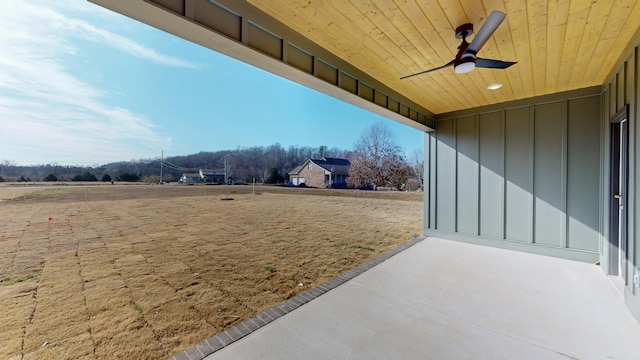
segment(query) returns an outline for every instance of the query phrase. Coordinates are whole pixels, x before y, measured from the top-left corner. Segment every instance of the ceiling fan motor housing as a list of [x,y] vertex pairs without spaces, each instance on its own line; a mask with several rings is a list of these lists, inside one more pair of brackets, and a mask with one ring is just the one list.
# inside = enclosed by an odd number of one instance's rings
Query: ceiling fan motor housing
[[457,27],[455,30],[456,35],[454,36],[458,39],[465,39],[473,34],[473,24],[469,23],[467,23]]

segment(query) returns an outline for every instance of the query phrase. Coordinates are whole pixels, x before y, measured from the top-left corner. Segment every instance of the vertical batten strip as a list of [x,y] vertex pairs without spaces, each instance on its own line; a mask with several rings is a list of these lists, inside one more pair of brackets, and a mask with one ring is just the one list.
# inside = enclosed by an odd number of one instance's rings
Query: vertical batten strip
[[458,141],[457,130],[458,117],[454,117],[452,121],[452,128],[453,148],[455,152],[454,175],[454,190],[453,209],[454,219],[453,228],[454,232],[458,232],[458,171],[458,167],[459,163],[458,158],[459,153],[458,148]]
[[501,199],[500,203],[502,208],[500,221],[502,226],[501,227],[501,239],[507,239],[506,232],[506,210],[507,208],[506,203],[507,195],[506,164],[506,110],[500,110],[501,120],[501,148],[500,146],[501,160],[500,170],[502,177],[502,186]]
[[561,147],[561,204],[560,203],[561,211],[564,215],[561,221],[561,235],[562,237],[560,243],[562,248],[569,248],[569,227],[567,226],[569,219],[568,220],[569,215],[567,209],[568,193],[567,189],[568,183],[568,145],[569,137],[568,132],[569,100],[563,100],[563,106],[562,126]]
[[530,128],[529,132],[530,164],[529,163],[530,171],[530,182],[531,190],[530,221],[529,221],[531,229],[530,230],[530,243],[535,245],[536,241],[536,234],[535,229],[536,221],[535,214],[536,208],[536,204],[535,167],[535,105],[529,105],[529,128]]
[[609,218],[608,214],[609,200],[610,179],[609,175],[610,171],[610,163],[609,159],[610,155],[609,143],[610,131],[609,116],[612,89],[611,84],[605,86],[603,90],[601,115],[602,119],[602,134],[601,138],[602,146],[602,155],[603,166],[602,183],[601,206],[601,219],[602,227],[601,232],[602,236],[601,249],[601,266],[605,269],[609,267],[609,247],[604,244],[608,244],[609,232]]
[[432,173],[434,177],[432,182],[434,194],[433,198],[433,215],[434,213],[433,229],[438,229],[438,215],[437,206],[439,198],[438,193],[438,173],[439,169],[438,158],[438,145],[437,147],[438,139],[438,135],[437,131],[430,133],[433,137],[433,148],[432,155],[433,157],[430,162],[433,164],[434,168]]
[[476,192],[477,212],[477,218],[476,235],[480,236],[481,232],[481,173],[480,152],[480,131],[479,116],[477,113],[475,116],[475,139],[476,151],[477,173],[477,188]]
[[431,165],[430,167],[431,161],[431,134],[426,133],[422,136],[424,137],[423,160],[424,158],[423,167],[423,191],[424,221],[423,228],[431,228]]
[[[635,183],[634,190],[633,203],[634,213],[640,210],[640,196],[638,196],[638,190],[640,187],[640,143],[640,54],[640,47],[635,47],[633,86],[634,92],[630,102],[630,109],[632,121],[634,125],[633,139],[630,148],[634,155],[633,161],[629,160],[632,167],[629,172],[632,176]],[[635,215],[633,223],[633,237],[634,241],[631,241],[633,250],[632,256],[633,256],[634,271],[640,273],[640,236],[636,236],[640,231],[640,216]],[[640,296],[640,287],[632,287],[634,296]]]

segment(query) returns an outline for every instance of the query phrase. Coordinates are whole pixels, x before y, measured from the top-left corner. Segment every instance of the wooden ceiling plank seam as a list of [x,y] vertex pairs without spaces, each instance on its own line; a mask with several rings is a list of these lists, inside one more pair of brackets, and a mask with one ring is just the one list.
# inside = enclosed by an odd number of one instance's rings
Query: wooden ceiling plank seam
[[[426,61],[430,61],[425,57],[423,52],[417,50],[421,38],[419,34],[416,34],[416,29],[412,26],[405,26],[410,23],[410,21],[402,10],[401,7],[397,6],[393,0],[378,0],[373,2],[386,16],[388,20],[389,26],[393,26],[394,30],[393,33],[397,33],[405,42],[397,44],[406,56],[405,61],[402,62],[410,68],[410,66],[416,63],[416,58],[421,57]],[[434,51],[430,50],[431,55],[436,55]]]
[[[626,56],[627,48],[630,45],[637,47],[640,42],[636,34],[640,33],[640,2],[637,2],[629,17],[629,21],[635,20],[636,21],[626,25],[620,33],[620,37],[626,39],[625,44],[618,40],[620,43],[615,45],[615,53],[612,52],[608,54],[606,62],[610,64],[609,69],[601,69],[602,74],[600,75],[603,83],[608,81],[611,73],[622,56]],[[634,39],[638,39],[635,44],[631,44]]]
[[[458,25],[452,25],[443,11],[436,2],[418,2],[415,3],[421,10],[424,15],[434,27],[434,31],[438,34],[441,43],[441,50],[437,50],[438,54],[444,52],[444,49],[454,49],[448,51],[452,51],[454,56],[456,52],[455,49],[459,44],[457,39],[450,34],[455,34],[455,27]],[[449,61],[450,60],[446,60],[445,63]]]
[[587,80],[585,78],[589,64],[596,55],[596,48],[599,47],[599,41],[612,8],[611,4],[601,2],[592,4],[586,24],[584,34],[582,39],[582,43],[579,48],[576,60],[576,80],[580,79]]
[[[362,4],[359,6],[354,4],[355,7],[359,9],[364,17],[368,19],[375,32],[382,34],[371,38],[381,47],[390,52],[389,55],[395,58],[404,66],[408,68],[413,61],[404,62],[399,58],[397,53],[394,53],[388,50],[395,46],[401,50],[401,53],[405,53],[410,58],[410,54],[406,50],[414,47],[404,34],[398,30],[396,26],[388,18],[383,10],[377,8],[368,10],[361,8]],[[376,10],[380,14],[375,18],[369,18]],[[367,6],[377,7],[376,4],[367,1]],[[391,77],[397,77],[397,73],[392,73],[387,74]],[[378,70],[381,72],[384,70],[380,69]]]
[[545,77],[547,58],[546,60],[547,30],[547,2],[527,2],[526,4],[529,21],[529,33],[531,37],[530,43],[532,47],[533,77],[534,92],[536,96],[545,94]]
[[[421,8],[416,5],[415,1],[410,0],[405,2],[405,6],[398,6],[407,18],[408,22],[413,26],[407,28],[410,32],[412,28],[416,36],[415,47],[422,50],[420,52],[428,63],[419,63],[416,61],[417,68],[411,70],[410,73],[415,73],[425,69],[438,67],[449,62],[455,55],[455,51],[450,51],[448,45],[442,42],[440,36],[431,36],[438,33],[435,28],[427,16],[423,13]],[[437,48],[446,49],[446,51],[436,51]],[[423,53],[422,49],[426,49]]]
[[[633,11],[640,9],[640,5],[635,0],[631,1],[627,0],[626,3],[619,3],[611,8],[611,12],[602,30],[598,43],[599,44],[595,50],[591,61],[587,67],[586,77],[596,79],[599,85],[607,81],[605,78],[617,59],[611,55],[614,53],[620,54],[626,45],[616,41],[617,38],[631,38],[638,24],[632,24],[630,19],[638,18],[640,14]],[[594,64],[597,58],[601,58],[603,66],[598,66],[598,64]]]
[[[529,29],[527,12],[525,7],[519,6],[513,2],[505,3],[506,9],[509,14],[509,19],[507,24],[512,34],[512,42],[518,63],[516,66],[519,82],[520,96],[532,97],[534,93],[533,86],[533,75],[531,53],[531,47],[529,43]],[[511,67],[506,71],[511,72]]]
[[[398,22],[393,21],[386,16],[387,21],[384,26],[390,30],[388,31],[383,29],[384,32],[388,32],[392,35],[389,40],[393,42],[393,34],[397,34],[397,36],[406,39],[409,47],[413,50],[411,55],[400,43],[398,46],[402,51],[394,54],[397,58],[403,55],[407,62],[402,62],[405,66],[404,68],[400,69],[395,68],[392,81],[395,82],[399,81],[399,77],[405,74],[412,72],[415,67],[416,59],[416,55],[422,59],[421,63],[428,62],[428,59],[422,56],[421,52],[417,48],[416,44],[412,40],[408,39],[409,33],[415,33],[415,28],[411,27],[405,32],[393,24]],[[401,17],[404,19],[399,23],[407,23],[409,22],[402,10],[391,1],[393,5],[391,8],[395,9],[396,17]],[[382,9],[380,5],[380,1],[371,3],[377,7],[380,12],[386,15],[388,10]],[[386,0],[387,7],[389,7],[389,0]]]
[[[307,20],[310,18],[299,12],[297,12],[289,6],[285,4],[285,10],[281,7],[274,7],[277,5],[284,5],[279,2],[267,2],[260,0],[253,0],[254,4],[259,7],[268,14],[287,26],[301,34],[306,34],[310,32],[317,32],[318,25],[317,27],[314,22]],[[327,50],[333,52],[337,50],[333,47],[328,47]],[[310,41],[315,41],[315,40],[305,35]],[[274,16],[274,14],[285,14],[280,16]],[[271,11],[265,11],[265,9],[271,9]],[[299,21],[303,23],[303,25],[299,25]],[[293,21],[292,19],[297,19],[298,21]]]
[[456,30],[454,29],[461,24],[463,24],[471,22],[467,16],[459,0],[436,0],[442,10],[448,21],[452,30]]
[[572,75],[571,82],[580,87],[591,82],[591,79],[585,79],[587,68],[598,44],[597,41],[609,16],[613,2],[603,1],[590,3],[591,5],[582,37],[575,59],[574,70]]
[[[518,63],[514,69],[518,75],[519,83],[514,88],[520,95],[515,97],[531,97],[534,95],[533,86],[533,78],[531,46],[528,41],[529,37],[529,32],[528,17],[526,8],[514,2],[505,2],[505,9],[509,16],[508,24],[512,37],[512,42]],[[507,71],[512,73],[511,67]]]
[[[415,50],[415,47],[411,40],[407,38],[406,34],[394,24],[406,22],[406,18],[402,15],[403,19],[398,22],[398,13],[402,14],[401,12],[396,6],[391,9],[383,9],[378,6],[379,2],[371,1],[369,3],[376,7],[382,16],[383,14],[384,21],[375,21],[375,18],[371,18],[370,21],[380,27],[380,31],[385,35],[377,39],[381,46],[387,46],[385,43],[394,44],[402,51],[393,53],[393,56],[399,60],[405,60],[400,62],[408,69],[414,62],[409,52]],[[396,12],[396,22],[389,18],[388,11]],[[398,77],[398,70],[394,69],[393,78]],[[421,53],[415,51],[418,55]]]
[[[407,20],[404,26],[404,32],[411,33],[408,37],[415,37],[414,44],[429,63],[423,66],[431,66],[435,67],[445,63],[454,55],[452,54],[442,54],[436,50],[437,42],[433,40],[433,35],[436,31],[433,25],[428,18],[416,4],[414,0],[409,0],[400,5],[394,0],[394,3]],[[444,43],[439,45],[444,47]],[[422,46],[426,44],[429,46]]]
[[550,20],[547,25],[547,37],[548,41],[547,48],[547,60],[546,81],[547,93],[557,92],[560,87],[559,81],[560,71],[560,65],[562,61],[562,49],[564,45],[569,8],[569,1],[559,2],[549,2],[548,15]]
[[[364,32],[361,34],[353,34],[352,31],[359,29],[353,28],[349,31],[348,31],[342,27],[341,22],[335,20],[334,16],[334,14],[328,14],[323,11],[325,10],[310,5],[302,9],[298,9],[294,8],[293,11],[296,11],[302,14],[308,18],[310,22],[318,25],[318,29],[315,31],[307,31],[305,36],[306,36],[314,41],[322,44],[324,46],[337,48],[340,53],[349,54],[354,50],[346,46],[344,41],[329,41],[326,38],[328,34],[331,39],[339,38],[350,40],[345,43],[352,42],[362,38],[365,34]],[[330,22],[331,26],[323,26],[322,19],[330,18],[334,19]]]
[[[368,51],[367,57],[373,59],[377,57],[381,60],[378,62],[374,61],[370,61],[368,71],[375,70],[379,70],[380,61],[385,63],[389,62],[389,59],[393,58],[393,54],[389,49],[388,43],[382,46],[380,42],[375,40],[371,35],[370,29],[374,28],[373,23],[369,28],[359,27],[360,34],[351,34],[350,38],[347,44],[363,44]],[[332,32],[332,37],[335,39],[345,38],[349,32],[340,27],[339,32]],[[360,23],[351,19],[350,19],[340,12],[332,12],[326,14],[338,14],[346,19],[348,23]],[[372,45],[377,45],[373,49],[369,43],[370,42],[363,42],[362,39],[367,37],[375,41]],[[362,51],[356,51],[351,49],[349,50],[342,50],[340,51],[359,53]],[[319,10],[325,15],[325,11],[329,10],[327,7]],[[331,42],[324,39],[322,41]],[[381,70],[380,73],[384,74]]]
[[578,8],[573,12],[571,11],[571,3],[567,21],[567,25],[565,32],[564,46],[562,50],[562,57],[563,61],[559,64],[559,84],[570,84],[574,75],[576,58],[579,50],[579,45],[582,40],[588,16],[589,8]]

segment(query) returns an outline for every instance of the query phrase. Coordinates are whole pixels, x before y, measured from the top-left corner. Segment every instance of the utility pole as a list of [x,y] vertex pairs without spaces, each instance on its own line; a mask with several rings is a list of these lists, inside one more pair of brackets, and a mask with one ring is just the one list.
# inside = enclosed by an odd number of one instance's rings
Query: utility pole
[[163,151],[161,151],[161,162],[160,166],[161,164],[160,171],[160,179],[159,183],[162,184],[163,182]]
[[224,184],[227,185],[228,185],[228,176],[227,169],[228,163],[227,165],[228,153],[224,158]]

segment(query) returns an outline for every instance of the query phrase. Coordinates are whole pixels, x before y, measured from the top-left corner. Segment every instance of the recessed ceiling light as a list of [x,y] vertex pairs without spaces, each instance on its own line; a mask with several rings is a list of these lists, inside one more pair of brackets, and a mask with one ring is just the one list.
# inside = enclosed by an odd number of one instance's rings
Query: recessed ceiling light
[[500,83],[494,83],[496,84],[492,84],[488,86],[487,85],[487,89],[491,90],[495,90],[500,88],[504,85]]

